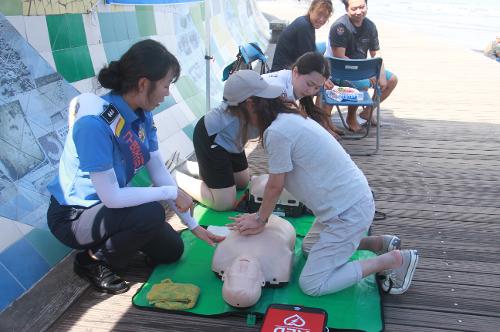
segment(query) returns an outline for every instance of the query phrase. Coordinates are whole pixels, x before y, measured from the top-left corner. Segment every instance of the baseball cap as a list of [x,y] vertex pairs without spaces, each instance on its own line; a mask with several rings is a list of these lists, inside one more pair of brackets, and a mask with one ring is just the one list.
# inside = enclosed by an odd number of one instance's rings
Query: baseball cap
[[223,96],[228,105],[232,106],[236,106],[250,97],[253,96],[272,99],[281,96],[283,91],[281,87],[269,84],[256,72],[252,70],[239,70],[231,75],[226,82],[224,87]]

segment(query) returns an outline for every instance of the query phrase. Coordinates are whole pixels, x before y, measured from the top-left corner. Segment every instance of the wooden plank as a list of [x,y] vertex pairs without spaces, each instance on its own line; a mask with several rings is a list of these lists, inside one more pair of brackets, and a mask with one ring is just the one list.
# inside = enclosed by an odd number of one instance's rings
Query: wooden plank
[[[489,246],[493,252],[498,249],[498,236],[496,233],[489,231],[477,230],[473,228],[465,229],[450,229],[443,228],[435,229],[435,227],[422,227],[419,225],[410,225],[396,222],[390,225],[386,224],[383,225],[383,230],[391,234],[400,234],[402,233],[409,234],[411,239],[415,240],[419,240],[425,235],[425,239],[421,241],[437,241],[442,244],[443,248],[446,248],[455,243],[462,243],[463,248],[473,248],[474,251],[479,247]],[[377,235],[378,231],[373,234]],[[374,228],[378,228],[376,225]]]
[[[396,204],[391,204],[394,208],[387,208],[390,203],[384,204],[384,202],[377,201],[377,209],[386,212],[390,217],[395,218],[424,219],[438,221],[457,221],[481,223],[486,227],[496,227],[489,223],[498,223],[498,216],[493,214],[494,215],[475,213],[461,213],[437,211],[415,210],[419,207],[414,206],[415,209],[398,209]],[[442,223],[440,224],[436,223],[436,226],[442,225],[446,225],[446,223]]]
[[[391,323],[387,324],[386,324],[384,332],[415,332],[416,330],[415,326],[402,325]],[[436,332],[453,331],[457,331],[455,330],[441,328],[437,328],[421,327],[421,325],[418,329],[418,332]]]
[[500,214],[500,208],[490,207],[483,207],[467,206],[438,204],[433,202],[428,203],[426,202],[411,203],[401,202],[390,202],[377,200],[377,206],[381,208],[392,209],[396,208],[404,210],[413,210],[417,209],[421,211],[435,212],[452,213],[474,214],[484,216],[496,216]]
[[[438,270],[434,270],[419,268],[417,273],[415,275],[415,280],[434,282],[439,284],[456,285],[466,285],[473,286],[480,285],[486,287],[496,288],[500,287],[500,277],[496,274],[490,274],[480,271],[476,273],[474,272],[465,272]],[[421,257],[422,260],[425,260],[425,257]]]
[[[500,264],[493,262],[479,262],[463,260],[456,260],[444,262],[438,259],[434,259],[427,257],[426,259],[419,263],[419,267],[422,268],[437,270],[458,271],[463,272],[476,271],[474,272],[484,271],[484,273],[495,274],[500,274]],[[490,290],[493,292],[497,292],[499,290]]]
[[417,310],[425,310],[432,307],[434,311],[452,313],[458,315],[463,315],[486,316],[494,318],[500,318],[498,314],[498,307],[495,307],[496,303],[496,299],[473,299],[475,300],[447,297],[441,293],[429,294],[423,294],[407,293],[407,296],[401,297],[401,301],[393,303],[386,301],[384,303],[384,307],[388,310],[395,308],[401,309],[404,308],[416,311]]
[[[396,153],[409,156],[413,156],[417,154],[430,157],[439,155],[439,158],[456,159],[460,159],[471,160],[469,159],[497,160],[500,154],[494,146],[484,147],[481,149],[475,148],[471,154],[470,149],[474,148],[474,143],[460,148],[453,146],[445,145],[441,142],[437,141],[423,141],[419,140],[411,145],[398,145],[394,143],[391,144],[391,138],[387,137],[384,141],[383,151],[385,156],[390,156]],[[341,145],[348,147],[358,147],[361,145],[357,142],[344,140]],[[368,139],[364,144],[364,146],[368,146],[372,139]]]
[[467,207],[474,206],[478,208],[500,208],[500,203],[498,200],[490,199],[484,199],[484,200],[473,198],[455,198],[443,196],[438,196],[433,194],[425,195],[412,195],[414,196],[406,195],[389,195],[381,194],[377,191],[376,197],[376,201],[379,202],[395,203],[398,204],[405,203],[405,204],[417,201],[421,201],[425,202],[429,204],[433,204],[454,206]]
[[[403,151],[407,150],[410,151],[416,149],[420,151],[432,151],[448,153],[454,153],[458,152],[476,156],[487,155],[500,155],[497,144],[500,141],[498,137],[495,137],[490,140],[485,141],[478,138],[476,140],[458,141],[455,139],[443,139],[439,137],[428,137],[428,135],[420,137],[413,135],[410,137],[403,140],[399,137],[394,135],[394,132],[386,131],[387,138],[384,138],[384,152],[389,151],[401,150]],[[452,124],[450,128],[455,134],[461,127]],[[343,143],[352,143],[352,145],[359,145],[359,143],[355,141],[340,141]]]
[[500,162],[493,160],[476,159],[471,161],[467,160],[443,158],[421,156],[417,160],[412,156],[399,155],[391,156],[391,158],[382,158],[383,154],[377,155],[369,159],[364,159],[357,157],[352,157],[359,165],[372,165],[374,164],[382,167],[385,169],[391,169],[391,167],[404,167],[410,170],[422,170],[427,168],[448,169],[451,171],[463,170],[486,169],[491,169],[489,168],[498,169],[500,166]]
[[500,315],[499,307],[497,300],[500,295],[500,290],[486,286],[456,284],[450,285],[441,283],[437,283],[431,280],[415,280],[415,283],[408,294],[409,296],[399,296],[385,295],[384,298],[389,303],[421,303],[418,301],[414,301],[414,296],[419,295],[419,296],[428,297],[429,301],[445,298],[448,306],[450,306],[450,310],[459,310],[460,304],[455,305],[455,302],[460,301],[468,301],[472,300],[489,302],[489,306],[487,306],[486,311],[491,311],[491,316],[496,316]]
[[453,180],[457,178],[467,179],[471,181],[487,181],[496,175],[499,172],[493,168],[485,168],[472,167],[468,169],[460,169],[440,168],[425,166],[419,166],[401,165],[390,167],[379,164],[363,164],[359,163],[358,167],[362,169],[367,179],[376,176],[381,178],[394,176],[403,177],[407,176],[414,177],[418,177],[424,179],[440,179]]
[[422,192],[418,193],[417,190],[409,190],[406,194],[404,190],[399,190],[399,193],[396,193],[397,189],[388,194],[387,194],[382,190],[377,190],[375,194],[376,201],[399,203],[408,203],[418,201],[426,201],[430,203],[435,203],[441,205],[472,206],[481,207],[487,207],[500,208],[500,201],[494,198],[494,194],[487,198],[478,198],[474,196],[471,197],[470,193],[462,192],[464,193],[458,193],[451,191],[442,191],[439,193],[424,193]]
[[385,220],[376,221],[371,225],[376,228],[381,227],[383,228],[391,226],[402,226],[407,227],[412,225],[410,224],[417,224],[423,230],[419,233],[431,234],[435,233],[440,234],[450,229],[455,229],[459,228],[480,233],[494,232],[500,230],[500,225],[497,223],[492,223],[482,219],[480,221],[460,220],[451,220],[440,219],[436,216],[432,215],[426,217],[419,214],[419,218],[406,217],[402,215],[407,211],[387,210],[381,210],[388,214]]
[[391,307],[385,311],[385,316],[386,322],[390,322],[387,326],[387,331],[391,330],[389,324],[405,325],[414,327],[414,331],[420,331],[420,328],[436,328],[445,330],[464,331],[482,331],[487,332],[496,331],[500,325],[500,318],[459,313],[453,313],[428,310],[414,310],[405,308]]

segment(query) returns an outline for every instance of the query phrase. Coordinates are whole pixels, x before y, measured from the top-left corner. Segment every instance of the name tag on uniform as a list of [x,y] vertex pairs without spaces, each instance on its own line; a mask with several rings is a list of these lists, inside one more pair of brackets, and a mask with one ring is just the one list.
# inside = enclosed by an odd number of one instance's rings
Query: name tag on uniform
[[111,124],[119,114],[118,110],[111,104],[108,104],[100,115],[108,124]]

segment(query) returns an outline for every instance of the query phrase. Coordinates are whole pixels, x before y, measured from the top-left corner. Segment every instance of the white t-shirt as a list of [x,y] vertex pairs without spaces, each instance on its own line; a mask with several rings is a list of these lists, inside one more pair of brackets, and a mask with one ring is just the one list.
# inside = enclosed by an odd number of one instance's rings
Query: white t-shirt
[[282,95],[288,100],[293,102],[297,100],[295,96],[293,91],[292,76],[292,70],[285,69],[278,71],[269,73],[261,75],[268,84],[282,87],[283,91]]
[[316,122],[309,118],[305,119],[301,116],[296,114],[280,114],[264,132],[264,148],[269,157],[268,166],[270,174],[286,173],[285,180],[285,189],[308,207],[320,221],[328,220],[337,216],[348,209],[365,195],[370,194],[368,183],[362,171],[358,168],[335,138]]

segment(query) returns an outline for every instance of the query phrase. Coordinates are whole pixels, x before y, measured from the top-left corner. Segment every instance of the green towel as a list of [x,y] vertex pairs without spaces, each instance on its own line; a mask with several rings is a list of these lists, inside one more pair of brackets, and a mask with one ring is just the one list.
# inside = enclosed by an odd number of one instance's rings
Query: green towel
[[150,304],[156,307],[169,310],[184,310],[193,308],[197,301],[200,292],[200,288],[193,284],[175,283],[168,278],[163,280],[158,284],[153,285],[147,296],[147,298]]

